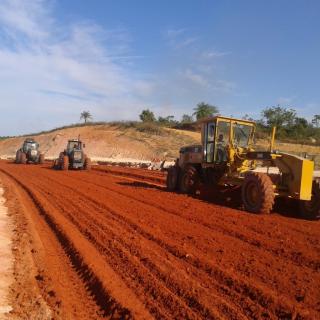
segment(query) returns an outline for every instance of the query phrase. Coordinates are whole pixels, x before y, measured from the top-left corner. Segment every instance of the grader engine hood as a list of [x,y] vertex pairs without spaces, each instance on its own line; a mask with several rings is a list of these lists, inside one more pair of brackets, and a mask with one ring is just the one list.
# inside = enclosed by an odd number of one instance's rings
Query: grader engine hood
[[274,162],[279,168],[283,175],[283,182],[288,186],[290,195],[294,198],[301,200],[310,200],[312,193],[313,176],[314,166],[314,162],[304,158],[289,154],[285,153],[280,153],[275,156]]
[[201,164],[199,163],[201,163],[203,159],[202,146],[200,145],[192,145],[190,146],[186,146],[181,148],[179,154],[180,152],[179,159],[179,165],[182,166],[187,163]]

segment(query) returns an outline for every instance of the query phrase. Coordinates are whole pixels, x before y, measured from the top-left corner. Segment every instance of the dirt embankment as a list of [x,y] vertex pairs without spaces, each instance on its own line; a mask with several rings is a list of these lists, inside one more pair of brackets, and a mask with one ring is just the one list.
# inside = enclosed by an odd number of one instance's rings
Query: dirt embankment
[[[101,159],[130,160],[151,160],[155,158],[175,158],[178,154],[180,146],[196,143],[201,139],[199,133],[162,128],[158,133],[148,132],[142,132],[134,128],[120,126],[102,125],[95,126],[91,126],[71,128],[59,130],[49,133],[33,136],[40,145],[41,151],[45,153],[46,158],[52,159],[58,157],[59,153],[65,149],[68,139],[72,139],[80,137],[86,145],[86,153],[92,158],[97,160]],[[25,137],[20,137],[16,138],[11,138],[0,141],[0,157],[4,158],[9,157],[14,157],[17,149],[21,147]]]
[[[86,153],[94,160],[117,162],[134,162],[150,161],[154,159],[166,159],[171,160],[177,157],[180,147],[190,144],[196,144],[200,143],[201,139],[200,133],[191,131],[170,129],[159,127],[156,131],[139,130],[139,127],[129,127],[125,125],[94,125],[90,126],[78,127],[57,130],[49,133],[32,136],[41,144],[41,151],[44,152],[47,159],[55,159],[65,147],[68,139],[77,138],[79,135],[86,145]],[[316,168],[320,169],[320,147],[295,144],[282,143],[278,141],[275,147],[281,151],[296,154],[302,156],[306,153],[311,155],[316,164]],[[14,157],[17,149],[21,146],[25,137],[20,137],[0,140],[0,158],[5,159]],[[268,150],[269,144],[268,140],[257,140],[256,148],[259,150]]]
[[[162,186],[165,177],[163,173],[135,169],[103,167],[90,172],[76,171],[64,172],[50,170],[47,166],[15,165],[1,161],[0,174],[7,187],[5,196],[10,199],[18,198],[25,236],[29,241],[29,251],[34,262],[35,282],[45,305],[49,306],[54,319],[212,319],[318,319],[320,315],[320,222],[312,222],[286,216],[292,213],[286,206],[285,215],[275,214],[258,216],[236,209],[179,194],[166,192]],[[32,308],[26,303],[28,296],[20,289],[20,311],[16,311],[17,306],[13,302],[14,312],[22,314],[23,308]],[[36,300],[29,299],[36,309]]]

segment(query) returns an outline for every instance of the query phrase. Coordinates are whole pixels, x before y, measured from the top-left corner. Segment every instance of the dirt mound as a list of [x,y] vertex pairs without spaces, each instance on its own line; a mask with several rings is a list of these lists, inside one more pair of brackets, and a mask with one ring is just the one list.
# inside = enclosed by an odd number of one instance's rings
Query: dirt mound
[[[57,157],[62,150],[66,147],[67,140],[80,136],[86,145],[86,153],[92,158],[96,160],[113,159],[121,159],[150,160],[154,158],[175,158],[178,154],[179,148],[184,145],[194,143],[200,141],[200,134],[191,132],[178,130],[161,128],[156,132],[140,131],[136,128],[123,126],[100,125],[88,126],[64,129],[44,134],[33,136],[40,145],[41,151],[45,153],[46,158],[52,159]],[[20,137],[16,138],[11,138],[0,141],[0,157],[5,158],[10,157],[14,157],[17,149],[22,145],[25,137]]]
[[277,214],[267,215],[253,215],[239,210],[179,194],[166,192],[162,186],[166,174],[135,169],[104,167],[90,172],[78,171],[63,172],[51,170],[46,166],[18,165],[0,162],[0,170],[4,180],[14,191],[5,195],[13,198],[17,193],[34,226],[34,230],[29,232],[31,238],[42,240],[30,242],[33,257],[41,271],[38,277],[44,299],[57,319],[131,319],[318,319],[320,315],[320,245],[319,222],[310,222]]

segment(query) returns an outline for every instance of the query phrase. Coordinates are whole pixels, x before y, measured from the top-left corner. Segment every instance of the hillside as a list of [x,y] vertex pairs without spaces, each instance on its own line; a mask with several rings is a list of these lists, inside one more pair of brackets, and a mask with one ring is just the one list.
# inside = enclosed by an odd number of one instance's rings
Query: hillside
[[[32,136],[40,143],[42,152],[44,152],[47,159],[51,159],[56,158],[65,147],[68,139],[77,138],[79,135],[86,145],[86,153],[94,160],[108,160],[112,159],[116,161],[130,160],[149,161],[155,158],[162,158],[172,159],[178,156],[178,151],[181,146],[189,144],[196,144],[200,142],[200,133],[196,132],[158,127],[138,126],[131,126],[123,124],[116,125],[112,124],[101,124],[95,125],[66,128]],[[282,151],[303,156],[304,152],[313,156],[318,168],[320,163],[320,147],[307,145],[284,143],[277,141],[276,148]],[[21,145],[26,136],[5,139],[0,141],[0,158],[10,158],[15,156],[15,152]],[[262,150],[267,150],[269,141],[265,140],[257,140],[256,148]]]
[[[41,151],[45,153],[46,158],[50,159],[56,158],[65,147],[68,139],[76,138],[80,135],[81,138],[86,145],[86,152],[92,159],[97,160],[108,158],[119,160],[123,159],[150,160],[154,158],[173,158],[177,156],[179,148],[183,145],[197,143],[200,139],[199,133],[165,128],[159,128],[155,131],[147,127],[140,127],[138,128],[119,125],[113,125],[103,124],[105,125],[86,126],[62,129],[51,132],[32,136],[39,142]],[[22,144],[26,136],[23,137],[9,138],[0,141],[0,158],[10,158],[15,156],[16,151]]]

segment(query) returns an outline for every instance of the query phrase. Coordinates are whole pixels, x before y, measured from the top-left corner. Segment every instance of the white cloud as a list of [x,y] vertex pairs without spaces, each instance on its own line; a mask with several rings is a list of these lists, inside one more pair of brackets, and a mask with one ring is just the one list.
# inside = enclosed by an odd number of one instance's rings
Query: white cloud
[[200,86],[203,87],[208,87],[209,83],[208,82],[205,78],[204,76],[189,69],[186,69],[184,73],[184,77],[188,80],[189,80],[195,84]]
[[211,50],[203,52],[201,56],[203,57],[201,58],[208,59],[212,59],[226,56],[227,55],[231,54],[231,52],[225,52],[213,50]]
[[169,29],[165,32],[165,36],[170,46],[176,50],[185,48],[195,43],[198,39],[197,37],[191,36],[187,33],[187,29],[182,28],[180,29]]
[[293,103],[296,98],[297,97],[294,96],[290,97],[279,97],[277,100],[277,104],[287,106]]
[[0,6],[0,16],[1,24],[6,30],[9,34],[10,33],[13,37],[15,32],[21,33],[30,38],[34,40],[40,40],[48,36],[48,34],[45,29],[50,25],[51,19],[47,11],[43,0],[24,1],[18,0],[2,0]]
[[[21,122],[19,126],[15,126],[15,119],[5,120],[2,116],[0,135],[4,134],[30,131],[28,127],[31,123],[35,127],[32,131],[42,129],[46,124],[47,127],[76,120],[80,111],[88,105],[92,106],[102,119],[127,118],[133,118],[137,115],[140,96],[144,96],[152,92],[152,86],[150,81],[145,81],[143,75],[136,75],[125,62],[130,61],[129,39],[125,30],[104,30],[93,23],[81,22],[63,28],[53,19],[48,1],[40,0],[1,0],[0,5],[0,28],[9,40],[9,44],[0,40],[0,93],[2,102],[0,109],[3,114],[13,112],[17,115],[17,120],[21,115]],[[37,114],[37,121],[35,126],[34,119],[29,120],[33,113]]]

